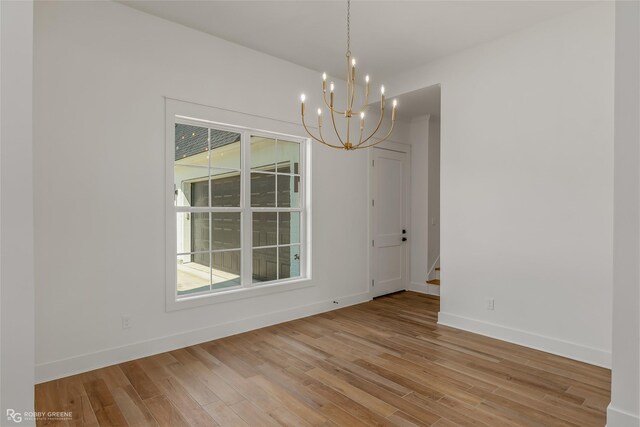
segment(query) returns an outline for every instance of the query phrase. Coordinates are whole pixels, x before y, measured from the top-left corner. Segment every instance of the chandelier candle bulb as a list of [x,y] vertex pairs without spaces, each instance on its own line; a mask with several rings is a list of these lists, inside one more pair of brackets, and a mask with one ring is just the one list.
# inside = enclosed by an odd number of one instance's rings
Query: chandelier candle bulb
[[[369,91],[369,75],[366,75],[365,78],[365,99],[368,99]],[[366,102],[365,103],[366,105]]]
[[[379,131],[384,120],[385,106],[385,86],[380,87],[381,95],[380,116],[373,128],[372,134],[363,135],[365,114],[368,104],[368,98],[370,90],[370,75],[365,75],[364,103],[359,110],[353,108],[357,88],[356,81],[356,59],[351,57],[350,44],[350,0],[347,0],[347,44],[346,55],[347,67],[345,105],[344,109],[340,111],[334,107],[335,99],[335,85],[332,80],[329,85],[330,91],[330,99],[328,103],[326,98],[327,82],[327,76],[326,72],[322,74],[323,101],[329,109],[330,119],[338,141],[337,144],[326,142],[322,132],[322,110],[318,107],[318,136],[314,135],[306,125],[304,111],[305,95],[301,95],[301,107],[302,125],[311,138],[329,147],[347,150],[353,150],[372,147],[388,139],[394,129],[396,114],[397,101],[393,100],[393,108],[391,116],[391,124],[386,136],[376,138],[376,142],[369,142]],[[358,140],[352,139],[351,118],[355,115],[360,115],[359,136]],[[346,135],[342,135],[336,123],[336,115],[343,116],[346,122]]]

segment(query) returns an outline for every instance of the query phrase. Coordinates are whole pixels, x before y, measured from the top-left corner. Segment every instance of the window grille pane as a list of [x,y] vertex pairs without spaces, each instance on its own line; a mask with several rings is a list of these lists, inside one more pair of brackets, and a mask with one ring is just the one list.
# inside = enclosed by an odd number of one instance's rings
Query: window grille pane
[[300,207],[300,177],[293,175],[277,175],[277,207],[287,207],[296,208]]
[[212,219],[212,224],[213,230],[212,234],[213,238],[212,246],[212,250],[231,249],[241,248],[241,216],[240,212],[229,212],[219,213],[211,213]]
[[191,254],[181,255],[177,257],[177,295],[185,295],[210,290],[211,277],[210,274],[210,252],[203,254]]
[[[210,226],[209,213],[205,212],[199,212],[195,213],[189,212],[178,212],[176,219],[177,253],[184,253],[206,251],[210,251]],[[208,265],[208,261],[205,263]]]
[[275,172],[276,156],[276,140],[271,138],[266,138],[255,136],[251,136],[251,169],[254,170]]
[[241,285],[241,251],[237,251],[213,252],[212,257],[212,268],[211,272],[212,276],[212,290],[221,289]]
[[193,166],[187,166],[176,164],[174,167],[174,198],[176,206],[208,207],[209,203],[209,190],[207,178],[209,174],[209,167]]
[[276,182],[276,175],[272,174],[256,173],[251,173],[251,207],[275,207],[276,199],[276,192],[275,188]]
[[252,218],[253,247],[266,246],[273,246],[277,245],[277,212],[254,212]]
[[241,177],[239,171],[233,171],[217,169],[212,169],[211,174],[211,189],[212,207],[240,207],[241,193]]
[[176,123],[175,126],[175,164],[180,165],[203,166],[207,168],[209,164],[208,157],[208,129],[206,128]]
[[279,248],[279,262],[280,274],[279,279],[286,279],[300,276],[300,248],[299,244],[294,246],[285,246]]
[[210,222],[209,213],[197,212],[199,213],[191,213],[191,247],[193,252],[210,251]]
[[279,244],[283,244],[300,243],[300,212],[279,212],[279,235]]
[[300,144],[296,142],[285,141],[279,139],[277,142],[277,171],[280,173],[288,173],[299,174],[300,154]]
[[210,129],[210,135],[211,167],[215,168],[241,169],[241,134],[233,132],[215,129]]
[[265,249],[254,249],[252,262],[253,264],[253,272],[252,274],[254,283],[277,280],[277,266],[278,262],[277,257],[277,248],[269,248]]

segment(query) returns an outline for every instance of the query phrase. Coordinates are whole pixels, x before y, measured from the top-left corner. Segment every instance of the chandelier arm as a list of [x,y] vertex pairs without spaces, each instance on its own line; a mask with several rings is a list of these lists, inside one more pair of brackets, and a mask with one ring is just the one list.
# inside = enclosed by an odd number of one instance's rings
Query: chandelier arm
[[368,107],[368,95],[369,95],[368,91],[369,90],[365,91],[365,96],[364,103],[359,113],[358,114],[365,112],[367,112],[366,111]]
[[379,130],[384,118],[384,107],[382,107],[379,121],[375,129],[364,141],[360,141],[356,146],[356,148],[361,146],[361,145],[365,143],[373,137],[378,131]]
[[324,91],[323,94],[324,101],[326,105],[330,110],[335,112],[335,113],[340,115],[344,115],[346,113],[343,111],[339,111],[336,109],[330,106],[330,105],[326,97],[326,91]]
[[342,149],[345,147],[327,143],[324,138],[322,132],[322,125],[320,121],[319,124],[318,128],[319,132],[319,135],[321,139],[321,141],[318,141],[329,147],[338,149]]
[[[369,93],[365,91],[364,98],[364,103],[361,110],[359,112],[358,110],[358,115],[360,115],[360,113],[365,113],[363,112],[367,111],[367,104],[369,101]],[[353,97],[351,100],[351,104],[353,104]]]
[[394,128],[395,124],[395,120],[393,120],[390,128],[386,136],[380,140],[374,143],[364,146],[360,146],[360,144],[355,147],[355,149],[361,149],[370,148],[375,146],[387,140],[391,134]]
[[344,148],[345,144],[340,135],[338,131],[336,126],[335,119],[334,111],[335,110],[331,109],[331,117],[334,130],[337,137]]
[[324,142],[325,140],[322,133],[322,125],[320,122],[318,126],[319,135],[320,139]]
[[302,124],[305,130],[310,137],[316,141],[333,148],[344,148],[341,146],[333,145],[326,142],[322,136],[320,128],[320,138],[317,137],[311,133],[307,126],[304,118],[304,114],[302,114]]

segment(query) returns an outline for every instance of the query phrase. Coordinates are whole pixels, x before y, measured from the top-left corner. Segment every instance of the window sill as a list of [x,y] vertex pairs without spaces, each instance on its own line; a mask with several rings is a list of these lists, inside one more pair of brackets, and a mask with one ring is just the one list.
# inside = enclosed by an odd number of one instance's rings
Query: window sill
[[290,280],[236,289],[234,289],[189,297],[183,297],[178,299],[174,296],[168,296],[166,303],[166,310],[167,312],[197,307],[255,297],[293,290],[302,289],[314,286],[310,278],[297,278]]

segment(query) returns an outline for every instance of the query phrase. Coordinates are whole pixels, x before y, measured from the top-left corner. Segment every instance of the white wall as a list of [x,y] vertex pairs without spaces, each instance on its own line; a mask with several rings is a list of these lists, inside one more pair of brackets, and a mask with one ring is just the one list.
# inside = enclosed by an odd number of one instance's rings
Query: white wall
[[430,266],[427,263],[428,241],[428,170],[428,148],[429,126],[429,115],[413,118],[409,123],[409,141],[412,145],[410,162],[411,174],[411,228],[409,236],[410,248],[410,289],[423,292],[429,291],[426,281]]
[[24,418],[18,423],[6,418],[8,408],[17,412],[34,411],[34,281],[33,272],[34,250],[33,238],[32,119],[33,5],[32,1],[14,2],[2,1],[0,5],[0,126],[0,233],[1,237],[0,260],[0,405],[3,426],[14,425],[35,425],[35,421]]
[[432,115],[430,118],[428,142],[428,223],[428,252],[427,263],[429,268],[435,265],[440,254],[440,123],[439,116]]
[[[409,290],[436,295],[440,294],[440,287],[435,285],[429,285],[425,283],[427,279],[435,277],[435,271],[430,271],[435,264],[439,255],[440,209],[439,203],[440,191],[440,138],[440,125],[438,116],[425,115],[412,118],[408,124],[408,141],[412,145],[411,166],[411,218],[410,249],[411,265]],[[435,217],[435,225],[430,221]]]
[[640,80],[640,2],[616,2],[615,102],[614,213],[615,224],[614,228],[613,335],[612,400],[608,410],[607,427],[640,427],[640,320],[639,316],[640,294]]
[[[394,93],[404,93],[435,84],[442,84],[441,131],[441,219],[442,304],[439,322],[609,367],[611,347],[612,261],[614,9],[611,3],[593,5],[397,76],[390,84]],[[495,311],[485,310],[486,297],[495,297]]]
[[[336,298],[344,305],[369,299],[367,225],[368,202],[366,152],[341,152],[313,144],[313,287],[260,297],[166,313],[165,308],[164,244],[165,225],[164,208],[164,96],[294,123],[299,123],[299,93],[306,91],[309,108],[320,104],[320,74],[111,2],[37,2],[35,17],[35,143],[36,317],[37,380],[45,380],[109,364],[336,307],[332,302]],[[121,329],[121,315],[132,316],[132,329]]]

